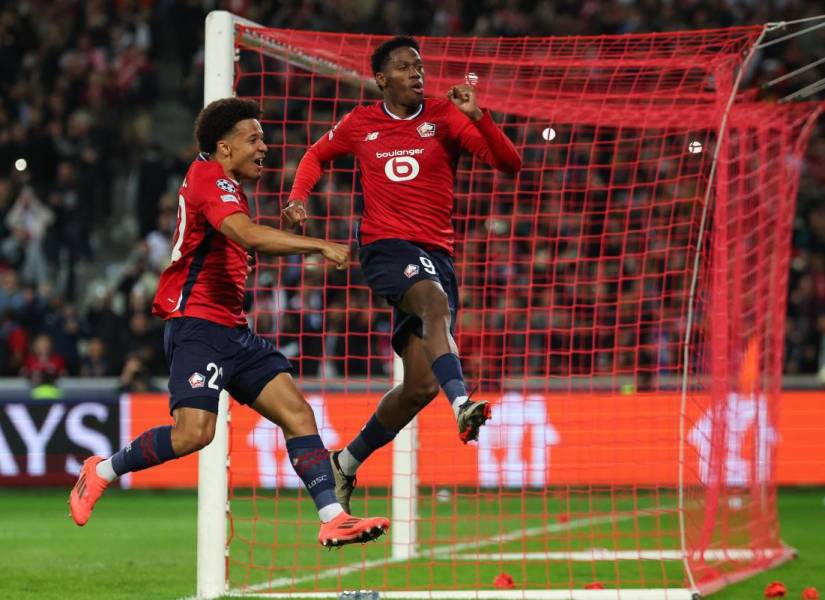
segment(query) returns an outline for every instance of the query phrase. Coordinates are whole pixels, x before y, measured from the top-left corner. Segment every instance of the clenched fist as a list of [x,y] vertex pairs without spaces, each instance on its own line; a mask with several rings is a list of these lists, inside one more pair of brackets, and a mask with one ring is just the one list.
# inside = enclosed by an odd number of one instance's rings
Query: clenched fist
[[483,114],[481,110],[476,103],[476,96],[474,87],[466,84],[460,84],[454,86],[447,92],[447,96],[459,110],[472,120],[477,121],[482,118]]
[[295,200],[288,203],[281,211],[281,217],[286,228],[291,229],[301,228],[307,219],[307,211],[303,202]]
[[331,262],[335,263],[338,270],[343,270],[348,268],[350,260],[350,250],[349,246],[332,242],[325,242],[321,248],[321,252],[325,258]]

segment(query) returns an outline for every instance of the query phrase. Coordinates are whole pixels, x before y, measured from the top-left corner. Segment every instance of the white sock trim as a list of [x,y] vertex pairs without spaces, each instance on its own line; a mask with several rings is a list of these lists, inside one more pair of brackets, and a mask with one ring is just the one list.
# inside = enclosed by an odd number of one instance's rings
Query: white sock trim
[[332,520],[340,514],[344,512],[343,508],[338,502],[322,507],[318,512],[319,516],[322,523],[326,523]]
[[470,398],[465,395],[463,396],[458,396],[451,405],[453,410],[457,419],[460,407],[460,406],[466,402]]
[[110,483],[118,477],[114,471],[111,459],[106,459],[96,464],[96,471],[97,475],[105,480]]
[[337,456],[338,463],[344,473],[349,476],[354,476],[358,468],[361,464],[350,452],[348,448],[344,448]]

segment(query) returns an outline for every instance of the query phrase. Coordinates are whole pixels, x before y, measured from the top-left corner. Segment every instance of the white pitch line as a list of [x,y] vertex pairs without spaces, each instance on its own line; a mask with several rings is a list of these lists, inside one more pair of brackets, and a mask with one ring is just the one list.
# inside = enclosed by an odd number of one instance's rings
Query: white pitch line
[[780,554],[783,550],[769,548],[756,550],[741,548],[719,549],[710,549],[703,552],[684,553],[678,549],[644,550],[630,550],[616,551],[603,548],[595,548],[590,550],[567,552],[528,552],[496,553],[477,553],[443,556],[444,560],[461,561],[500,562],[531,561],[578,561],[582,562],[628,560],[651,560],[658,561],[683,560],[687,555],[691,560],[720,561],[753,561],[756,557],[771,558]]
[[[381,600],[544,600],[661,600],[665,597],[669,600],[694,600],[696,593],[688,589],[680,588],[636,589],[627,588],[623,589],[579,589],[557,590],[445,590],[411,591],[380,591]],[[335,599],[339,597],[338,592],[273,592],[260,594],[260,598],[289,599],[304,599],[308,600],[321,599]]]
[[475,540],[443,546],[420,553],[412,557],[407,557],[375,559],[368,561],[330,568],[322,571],[295,578],[285,577],[233,590],[232,594],[240,595],[262,589],[282,587],[336,576],[341,577],[363,570],[381,567],[387,565],[422,558],[437,558],[467,549],[476,548],[513,541],[523,538],[549,533],[564,531],[595,524],[615,522],[670,511],[662,508],[645,511],[572,520],[565,523],[554,523],[539,527],[518,530],[493,536],[485,539]]

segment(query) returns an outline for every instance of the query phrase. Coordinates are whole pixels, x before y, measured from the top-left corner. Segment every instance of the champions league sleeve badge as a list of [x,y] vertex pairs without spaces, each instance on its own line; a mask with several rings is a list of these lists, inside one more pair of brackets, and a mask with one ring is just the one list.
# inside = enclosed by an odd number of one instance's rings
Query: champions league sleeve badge
[[234,194],[237,190],[236,186],[230,181],[226,179],[222,178],[216,181],[217,187],[223,191],[232,194]]

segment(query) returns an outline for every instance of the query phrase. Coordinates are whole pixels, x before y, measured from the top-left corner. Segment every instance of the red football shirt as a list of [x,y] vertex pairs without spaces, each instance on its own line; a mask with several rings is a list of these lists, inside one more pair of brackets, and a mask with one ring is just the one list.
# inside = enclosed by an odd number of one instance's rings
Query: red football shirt
[[247,252],[243,247],[220,233],[221,222],[229,215],[240,212],[248,214],[248,206],[245,194],[239,183],[228,177],[219,163],[207,159],[203,155],[191,165],[179,190],[179,203],[176,232],[173,241],[171,263],[161,275],[153,305],[153,313],[164,319],[184,316],[201,318],[230,327],[247,324],[242,308],[247,274]]
[[383,102],[357,107],[310,148],[299,165],[289,199],[305,200],[321,175],[323,163],[345,154],[352,154],[358,159],[364,198],[364,205],[360,229],[361,241],[366,244],[382,239],[397,238],[452,252],[454,243],[452,216],[454,205],[454,176],[460,152],[465,149],[497,169],[516,173],[521,167],[521,160],[512,143],[498,128],[486,111],[480,121],[474,122],[458,110],[449,99],[426,99],[419,113],[407,119],[396,118],[386,110]]

